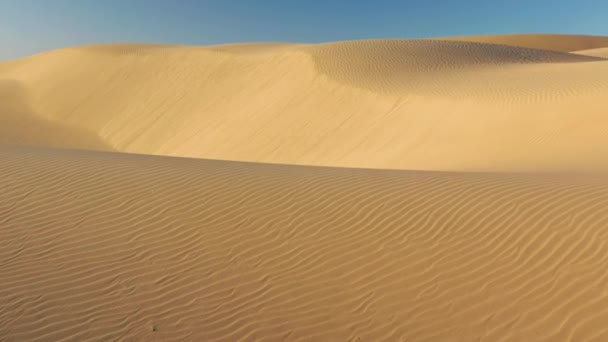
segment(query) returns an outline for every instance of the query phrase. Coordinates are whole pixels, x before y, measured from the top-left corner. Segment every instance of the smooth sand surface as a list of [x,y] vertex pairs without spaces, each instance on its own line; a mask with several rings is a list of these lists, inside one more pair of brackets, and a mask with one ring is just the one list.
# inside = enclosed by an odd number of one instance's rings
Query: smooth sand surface
[[[2,113],[24,113],[40,126],[60,125],[62,129],[50,129],[43,135],[33,135],[27,127],[17,123],[2,126],[18,136],[2,138],[6,142],[202,158],[326,166],[430,170],[475,171],[533,170],[557,168],[594,168],[607,166],[608,144],[608,100],[608,60],[595,56],[474,42],[424,40],[379,40],[342,42],[313,45],[283,44],[237,44],[207,47],[148,45],[101,45],[57,50],[0,65],[0,97],[18,100],[0,102]],[[547,44],[561,43],[561,36],[546,36]],[[82,143],[75,135],[86,135],[90,140]]]
[[57,50],[0,64],[0,341],[249,341],[253,340],[358,341],[608,341],[608,117],[608,59],[606,38],[581,36],[516,35],[429,40],[376,40],[316,44],[233,44],[205,47],[123,44],[87,46]]
[[595,57],[606,58],[608,59],[608,48],[597,48],[595,49],[581,50],[573,52],[573,53],[583,55]]

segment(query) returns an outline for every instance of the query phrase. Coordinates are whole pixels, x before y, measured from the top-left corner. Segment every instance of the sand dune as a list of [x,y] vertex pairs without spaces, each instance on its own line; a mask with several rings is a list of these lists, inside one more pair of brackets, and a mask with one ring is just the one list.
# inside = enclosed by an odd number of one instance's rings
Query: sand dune
[[508,34],[504,35],[468,36],[437,38],[438,39],[457,40],[462,41],[508,45],[512,46],[539,49],[567,52],[608,47],[608,37],[600,36],[557,34]]
[[513,35],[425,40],[379,40],[310,44],[232,44],[204,47],[134,44],[113,44],[67,48],[0,64],[0,341],[165,340],[213,341],[288,340],[325,341],[601,341],[608,340],[608,230],[608,159],[608,58],[608,37],[550,35]]
[[0,261],[0,335],[11,340],[44,341],[96,339],[109,340],[313,340],[491,340],[605,340],[608,336],[607,248],[608,194],[607,178],[341,169],[200,160],[33,148],[1,147],[0,152],[0,183],[5,187],[0,202]]
[[[560,167],[596,168],[608,151],[608,136],[605,131],[608,104],[604,99],[608,90],[608,61],[602,58],[568,53],[481,43],[426,40],[386,40],[342,42],[315,45],[293,44],[238,44],[204,47],[123,44],[79,47],[53,51],[0,65],[1,94],[19,92],[25,109],[17,110],[44,121],[67,127],[75,134],[85,134],[101,144],[89,143],[86,147],[137,153],[263,162],[329,166],[440,170],[530,170]],[[58,129],[47,132],[48,138],[38,137],[49,146],[83,148]],[[10,142],[18,144],[31,142],[17,137]],[[24,132],[23,128],[10,125],[9,131]],[[15,112],[14,106],[1,112]]]

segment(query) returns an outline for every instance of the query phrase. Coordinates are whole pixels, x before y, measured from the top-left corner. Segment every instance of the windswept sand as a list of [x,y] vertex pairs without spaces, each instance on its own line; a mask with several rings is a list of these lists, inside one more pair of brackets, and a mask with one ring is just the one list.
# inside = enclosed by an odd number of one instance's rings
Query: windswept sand
[[[111,150],[136,153],[261,162],[329,166],[428,170],[477,171],[530,170],[573,167],[591,169],[608,166],[608,116],[608,60],[596,56],[471,42],[422,40],[381,40],[342,42],[313,45],[283,44],[252,44],[203,47],[148,45],[102,45],[57,50],[0,65],[0,98],[10,98],[0,103],[1,110],[10,116],[3,129],[13,133],[2,138],[5,143]],[[30,118],[39,127],[62,126],[39,135],[10,118],[15,113]],[[581,44],[575,48],[600,45],[606,39],[589,37],[586,41],[598,40],[595,44]],[[547,44],[560,43],[562,38],[548,35]],[[80,142],[79,135],[89,136],[89,140]]]
[[608,37],[597,36],[579,35],[553,34],[508,34],[504,35],[468,36],[437,38],[442,39],[473,42],[510,45],[511,46],[568,52],[579,50],[594,49],[599,48],[608,47]]
[[320,44],[239,44],[204,47],[152,45],[102,45],[62,49],[0,64],[0,341],[165,341],[305,340],[310,341],[608,341],[608,129],[608,38],[547,35],[516,35],[432,40],[355,41]]
[[5,187],[0,203],[2,234],[0,241],[0,335],[16,341],[46,341],[95,339],[184,340],[358,340],[489,340],[606,340],[608,336],[608,184],[604,179],[515,175],[321,168],[27,148],[7,147],[0,148],[0,182]]

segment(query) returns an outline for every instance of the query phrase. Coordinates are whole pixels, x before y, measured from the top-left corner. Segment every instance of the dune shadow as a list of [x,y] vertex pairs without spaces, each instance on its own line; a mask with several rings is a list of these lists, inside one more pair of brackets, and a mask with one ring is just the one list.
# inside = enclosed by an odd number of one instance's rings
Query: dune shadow
[[69,124],[51,121],[45,118],[34,110],[29,103],[27,89],[17,81],[8,79],[0,79],[0,144],[28,145],[108,151],[115,151],[112,147],[94,132],[84,128]]

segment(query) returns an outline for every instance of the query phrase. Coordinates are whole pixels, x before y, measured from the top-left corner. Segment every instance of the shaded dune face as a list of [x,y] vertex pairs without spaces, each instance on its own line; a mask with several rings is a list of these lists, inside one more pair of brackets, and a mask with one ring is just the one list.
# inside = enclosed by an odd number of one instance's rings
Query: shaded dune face
[[438,39],[497,44],[503,44],[518,47],[555,51],[568,52],[591,49],[603,48],[608,47],[608,37],[598,36],[555,34],[507,34],[505,35],[475,36],[447,37]]
[[[0,65],[0,77],[17,82],[28,94],[21,112],[34,113],[33,119],[74,127],[117,151],[164,155],[277,163],[329,166],[439,170],[529,170],[559,168],[593,169],[604,166],[601,157],[608,153],[604,122],[608,104],[602,100],[608,90],[608,63],[603,57],[513,46],[521,43],[521,36],[498,39],[503,44],[441,40],[387,40],[342,42],[313,45],[299,44],[234,44],[206,47],[134,44],[114,44],[80,47],[53,51]],[[36,135],[39,142],[75,148],[84,147],[70,134]],[[25,133],[5,137],[3,141],[17,144],[29,142],[20,138]],[[27,130],[10,119],[5,128],[16,133]],[[570,47],[602,46],[599,37],[596,43]],[[561,36],[547,36],[547,45]]]
[[[597,66],[569,65],[567,64],[603,61],[602,58],[568,53],[484,43],[434,40],[377,40],[334,43],[317,46],[311,50],[318,71],[340,82],[384,93],[432,95],[450,97],[462,96],[484,101],[502,102],[511,100],[522,101],[531,95],[525,93],[526,89],[545,92],[548,85],[556,82],[554,91],[572,86],[576,79],[570,81],[553,75],[558,68],[567,70],[562,75],[574,76],[574,71]],[[539,78],[535,81],[530,76],[535,72]]]
[[608,195],[605,178],[596,177],[363,170],[230,162],[28,148],[2,147],[0,151],[0,181],[4,190],[0,200],[0,261],[0,333],[16,340],[150,339],[193,340],[476,340],[581,340],[608,338],[606,302]]
[[57,147],[68,147],[93,150],[111,151],[113,149],[108,145],[93,132],[62,122],[55,122],[36,112],[28,105],[30,101],[26,89],[17,82],[10,80],[0,80],[0,144],[15,144]]

